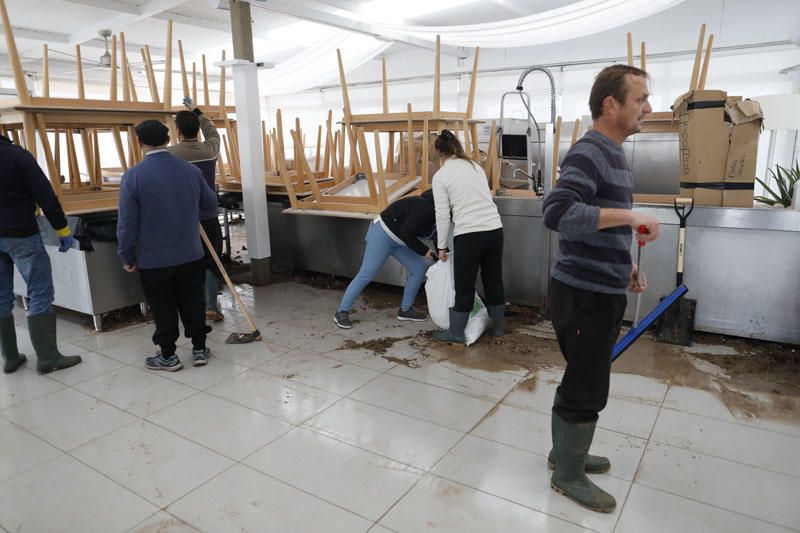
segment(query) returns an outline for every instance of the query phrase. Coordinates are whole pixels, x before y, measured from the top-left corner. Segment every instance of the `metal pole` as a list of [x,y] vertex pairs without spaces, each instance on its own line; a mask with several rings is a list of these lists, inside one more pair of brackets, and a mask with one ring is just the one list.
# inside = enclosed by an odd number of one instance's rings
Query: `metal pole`
[[248,252],[251,264],[252,282],[255,286],[267,284],[270,278],[270,259],[271,253],[268,216],[264,177],[265,173],[261,132],[261,123],[257,68],[254,62],[252,39],[252,29],[250,5],[247,1],[230,0],[232,34],[234,49],[234,59],[232,66],[236,99],[236,117],[239,136],[239,151]]

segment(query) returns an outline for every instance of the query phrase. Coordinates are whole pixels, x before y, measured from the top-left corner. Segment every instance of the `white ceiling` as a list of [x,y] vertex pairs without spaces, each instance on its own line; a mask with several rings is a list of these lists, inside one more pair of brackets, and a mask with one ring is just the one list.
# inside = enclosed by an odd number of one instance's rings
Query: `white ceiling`
[[[167,19],[174,21],[174,40],[182,39],[189,66],[205,52],[210,63],[218,60],[222,49],[232,50],[229,12],[215,8],[209,0],[5,0],[25,70],[34,73],[41,71],[42,43],[48,43],[51,76],[74,77],[75,44],[80,44],[88,79],[95,75],[89,68],[103,52],[104,44],[97,34],[99,29],[109,29],[116,34],[125,32],[129,60],[140,61],[139,48],[145,44],[150,45],[155,61],[163,58]],[[344,27],[361,34],[374,35],[380,33],[372,23],[409,24],[426,26],[474,24],[519,18],[576,3],[580,0],[268,0],[252,0],[254,46],[257,59],[272,63],[278,63],[319,46]],[[798,32],[798,0],[763,0],[757,3],[765,18],[763,34],[771,40],[785,39]],[[399,39],[395,37],[387,54],[414,46],[432,47],[429,42],[412,39]],[[8,76],[10,72],[5,41],[0,39],[0,76]],[[755,24],[752,20],[727,20],[726,24],[735,29]],[[731,5],[756,3],[749,0],[716,0],[711,4]],[[689,4],[704,5],[705,0],[686,0]],[[446,47],[445,53],[455,54],[455,48]],[[176,56],[173,68],[179,68]],[[735,39],[734,31],[728,34]]]

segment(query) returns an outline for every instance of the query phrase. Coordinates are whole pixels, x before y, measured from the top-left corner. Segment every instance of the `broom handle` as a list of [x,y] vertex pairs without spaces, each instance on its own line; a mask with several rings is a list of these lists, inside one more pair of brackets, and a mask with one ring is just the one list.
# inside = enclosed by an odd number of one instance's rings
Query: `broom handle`
[[251,330],[254,333],[258,331],[249,313],[246,309],[233,283],[226,272],[203,227],[200,224],[199,228],[201,237],[214,261],[223,277],[230,291],[233,295]]

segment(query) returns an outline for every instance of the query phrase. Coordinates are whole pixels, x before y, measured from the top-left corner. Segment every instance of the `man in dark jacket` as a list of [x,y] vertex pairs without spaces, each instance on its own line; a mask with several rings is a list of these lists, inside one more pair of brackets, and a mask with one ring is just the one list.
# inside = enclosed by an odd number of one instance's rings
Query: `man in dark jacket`
[[73,243],[73,238],[57,196],[32,155],[6,138],[0,135],[0,345],[4,362],[4,373],[12,373],[26,361],[26,356],[18,352],[12,308],[14,304],[13,275],[15,265],[25,282],[30,302],[27,321],[32,344],[37,356],[37,370],[41,375],[81,363],[80,356],[64,356],[58,352],[56,332],[56,316],[52,308],[54,293],[50,260],[44,247],[35,215],[37,205],[41,208],[60,240],[59,252],[67,252]]
[[203,287],[205,266],[199,231],[200,212],[216,208],[217,199],[205,182],[201,171],[195,166],[169,154],[165,147],[169,140],[167,127],[155,120],[147,120],[136,126],[136,134],[145,156],[143,161],[128,170],[122,178],[119,201],[119,217],[117,229],[118,253],[126,271],[131,272],[138,268],[147,301],[151,309],[156,328],[152,341],[161,348],[154,357],[146,358],[146,369],[173,371],[182,369],[182,365],[175,353],[179,335],[178,314],[183,322],[186,336],[192,339],[194,366],[205,365],[210,353],[205,344],[209,328],[205,325]]
[[[212,121],[205,116],[199,108],[194,107],[191,98],[185,96],[184,101],[187,111],[181,111],[176,114],[176,124],[179,143],[168,148],[171,154],[195,165],[202,171],[204,179],[212,191],[216,192],[215,183],[216,175],[215,171],[220,149],[220,137]],[[221,321],[223,317],[217,302],[217,298],[222,276],[204,243],[206,265],[205,276],[205,298],[206,320]],[[212,210],[201,212],[201,224],[218,257],[222,255],[222,233],[218,218],[218,210],[216,205]],[[203,135],[203,142],[198,139],[201,130]]]
[[431,238],[435,230],[435,214],[432,190],[428,189],[419,196],[406,197],[391,204],[371,223],[366,238],[366,247],[360,269],[347,288],[334,320],[339,328],[348,329],[352,327],[349,313],[355,301],[364,289],[372,280],[390,256],[394,257],[409,271],[400,308],[397,315],[397,320],[423,321],[428,318],[425,314],[415,311],[412,306],[427,270],[433,262],[433,253],[421,242],[419,238]]

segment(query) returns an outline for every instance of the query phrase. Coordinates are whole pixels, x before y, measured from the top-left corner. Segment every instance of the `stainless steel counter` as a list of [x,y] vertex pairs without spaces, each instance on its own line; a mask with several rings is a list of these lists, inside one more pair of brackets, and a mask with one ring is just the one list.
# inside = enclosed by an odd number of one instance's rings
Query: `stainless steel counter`
[[[93,316],[94,326],[97,331],[102,331],[102,314],[125,307],[138,304],[143,306],[144,298],[140,285],[138,273],[128,273],[122,270],[115,243],[93,242],[94,252],[87,252],[72,248],[65,253],[60,253],[55,245],[44,244],[51,262],[55,292],[54,305]],[[26,285],[15,268],[14,283],[14,293],[21,296],[27,296]]]
[[[698,300],[696,323],[697,330],[782,342],[800,344],[800,272],[800,212],[771,209],[749,209],[697,207],[688,220],[684,282],[690,289],[688,297]],[[284,204],[269,202],[273,263],[349,277],[356,273],[360,264],[368,221],[316,216],[283,215]],[[497,197],[496,202],[504,224],[504,281],[508,301],[524,305],[546,305],[547,289],[556,236],[544,228],[541,201]],[[634,209],[643,211],[662,221],[661,238],[647,247],[644,265],[650,287],[642,299],[642,312],[649,311],[674,287],[678,236],[678,219],[671,206],[638,205]],[[405,274],[398,262],[389,261],[375,281],[397,285],[404,284]],[[630,297],[626,318],[632,319],[634,298]]]

